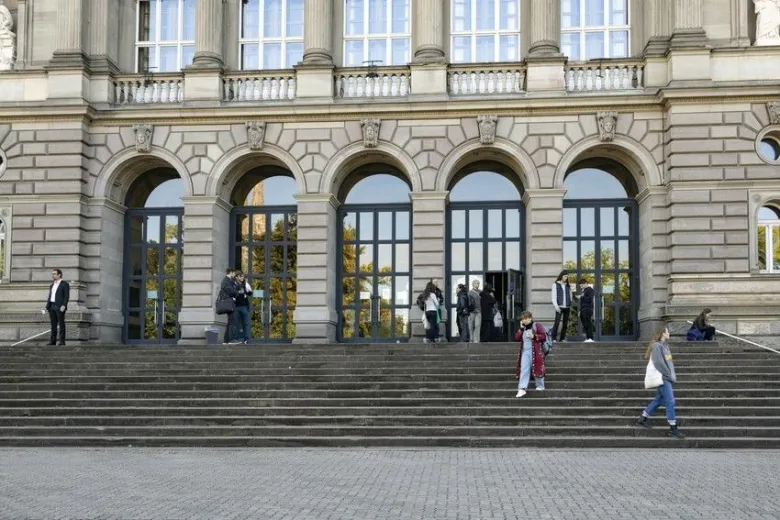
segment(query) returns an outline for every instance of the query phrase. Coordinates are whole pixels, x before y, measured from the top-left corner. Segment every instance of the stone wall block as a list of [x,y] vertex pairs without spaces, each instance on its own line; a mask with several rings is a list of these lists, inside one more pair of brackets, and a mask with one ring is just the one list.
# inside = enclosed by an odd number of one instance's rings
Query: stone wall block
[[721,245],[725,243],[725,237],[723,232],[711,232],[707,233],[695,232],[676,232],[671,235],[671,245],[684,246],[709,245]]

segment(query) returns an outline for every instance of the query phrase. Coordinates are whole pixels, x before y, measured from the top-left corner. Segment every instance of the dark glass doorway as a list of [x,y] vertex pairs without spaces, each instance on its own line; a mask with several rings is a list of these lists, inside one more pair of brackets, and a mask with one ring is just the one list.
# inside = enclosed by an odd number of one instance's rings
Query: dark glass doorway
[[183,208],[145,208],[127,210],[125,218],[125,252],[123,293],[124,314],[123,340],[130,344],[176,343],[180,337],[179,315],[182,299],[182,255],[183,251],[182,230]]
[[231,217],[231,264],[244,272],[253,292],[250,304],[251,337],[253,342],[290,342],[295,336],[294,314],[297,296],[297,208],[293,206],[249,206],[234,208]]
[[411,279],[411,206],[407,204],[347,204],[339,209],[339,289],[338,294],[340,326],[338,331],[339,339],[346,342],[359,342],[408,341],[410,330],[409,318]]
[[485,282],[493,287],[496,299],[499,304],[504,322],[503,328],[496,333],[495,341],[514,341],[514,336],[519,327],[520,316],[524,309],[524,276],[520,270],[510,269],[504,272],[485,272]]
[[[572,282],[577,283],[584,277],[594,284],[595,296],[595,340],[635,340],[638,336],[637,310],[638,306],[638,223],[636,202],[631,199],[616,200],[586,200],[564,201],[563,229],[564,267],[569,270]],[[568,337],[585,337],[578,319],[570,319]]]

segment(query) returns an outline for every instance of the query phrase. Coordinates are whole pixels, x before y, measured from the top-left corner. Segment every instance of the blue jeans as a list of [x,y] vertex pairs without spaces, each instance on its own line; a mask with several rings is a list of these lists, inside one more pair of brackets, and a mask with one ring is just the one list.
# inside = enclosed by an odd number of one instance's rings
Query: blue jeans
[[247,306],[236,306],[233,318],[233,338],[238,339],[238,333],[239,329],[243,329],[243,340],[247,342],[250,338],[250,314]]
[[[518,390],[526,390],[528,386],[532,369],[533,355],[533,347],[527,349],[524,344],[521,359],[521,372],[518,386]],[[536,389],[544,389],[544,378],[535,378]]]
[[665,407],[667,419],[670,425],[676,425],[675,406],[675,401],[672,384],[671,382],[665,380],[662,386],[658,387],[656,396],[645,409],[643,413],[644,417],[649,417],[653,415],[658,408],[662,405]]

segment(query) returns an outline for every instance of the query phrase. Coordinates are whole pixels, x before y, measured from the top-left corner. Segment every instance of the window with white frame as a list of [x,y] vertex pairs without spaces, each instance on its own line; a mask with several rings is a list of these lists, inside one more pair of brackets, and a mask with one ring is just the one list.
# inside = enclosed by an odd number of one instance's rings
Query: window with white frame
[[758,263],[759,271],[766,273],[780,273],[780,208],[772,205],[765,205],[758,211],[757,233]]
[[195,50],[196,0],[138,0],[137,14],[136,51],[136,71],[140,73],[152,72],[156,73],[177,72],[192,63]]
[[451,58],[453,63],[469,63],[518,61],[520,56],[520,0],[451,0]]
[[242,0],[241,19],[241,35],[240,44],[241,66],[243,70],[278,69],[292,68],[303,59],[304,0]]
[[408,64],[410,60],[411,42],[410,0],[344,0],[344,66],[349,67],[360,67],[368,65],[381,65],[388,66]]
[[629,45],[630,27],[628,5],[629,0],[562,0],[561,11],[561,49],[563,54],[576,61],[582,61],[596,59],[629,57]]

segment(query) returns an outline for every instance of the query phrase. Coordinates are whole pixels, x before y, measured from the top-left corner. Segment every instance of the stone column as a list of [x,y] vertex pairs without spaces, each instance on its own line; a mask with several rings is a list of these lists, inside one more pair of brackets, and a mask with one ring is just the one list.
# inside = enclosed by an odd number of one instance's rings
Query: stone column
[[413,63],[419,64],[446,63],[444,48],[444,16],[445,6],[443,0],[416,0],[413,4],[413,32],[412,37],[414,49],[413,58]]
[[332,42],[333,24],[333,0],[305,0],[304,11],[304,51],[302,64],[307,65],[318,65],[333,66],[333,46]]
[[668,61],[668,82],[673,83],[686,82],[690,85],[693,81],[695,85],[708,84],[712,78],[710,58],[710,50],[706,33],[703,27],[703,9],[702,0],[674,0],[674,12],[673,32],[669,48]]
[[193,60],[193,68],[219,68],[223,67],[222,45],[223,23],[223,0],[198,0],[196,15],[196,50]]
[[[449,302],[448,295],[452,293],[452,289],[445,279],[445,235],[446,210],[449,192],[411,192],[410,197],[412,204],[412,275],[413,279],[410,297],[410,321],[412,325],[412,341],[421,342],[426,332],[421,321],[422,312],[415,304],[417,296],[425,289],[425,285],[432,279],[438,279],[440,288]],[[445,304],[440,327],[440,337],[445,334],[448,321],[447,308]]]
[[530,38],[529,57],[548,56],[558,56],[560,52],[560,28],[561,20],[559,0],[530,0]]
[[563,199],[566,189],[538,189],[525,191],[523,198],[525,209],[526,237],[525,263],[526,277],[526,306],[539,321],[548,322],[554,319],[554,310],[551,303],[550,294],[551,285],[563,267]]
[[295,343],[331,343],[336,341],[336,329],[338,321],[336,301],[338,242],[337,210],[339,203],[331,194],[300,194],[296,196],[298,203],[297,293],[296,307],[294,315],[296,330]]
[[60,4],[57,14],[58,18],[56,40],[56,47],[49,67],[58,68],[67,68],[84,67],[86,61],[84,45],[84,27],[83,20],[84,15],[83,4],[84,0],[60,0]]
[[193,196],[182,198],[184,206],[183,231],[182,284],[182,308],[178,318],[181,328],[180,344],[199,344],[205,341],[204,329],[208,326],[218,326],[223,333],[226,325],[226,317],[216,315],[214,304],[218,293],[220,284],[229,263],[229,249],[226,245],[226,239],[229,235],[229,227],[231,206],[219,197]]
[[117,62],[119,26],[119,0],[87,0],[89,6],[87,50],[91,72],[101,74],[114,73],[118,72]]
[[671,44],[672,48],[677,48],[704,47],[707,43],[707,35],[703,28],[703,9],[702,0],[674,0],[674,26]]

